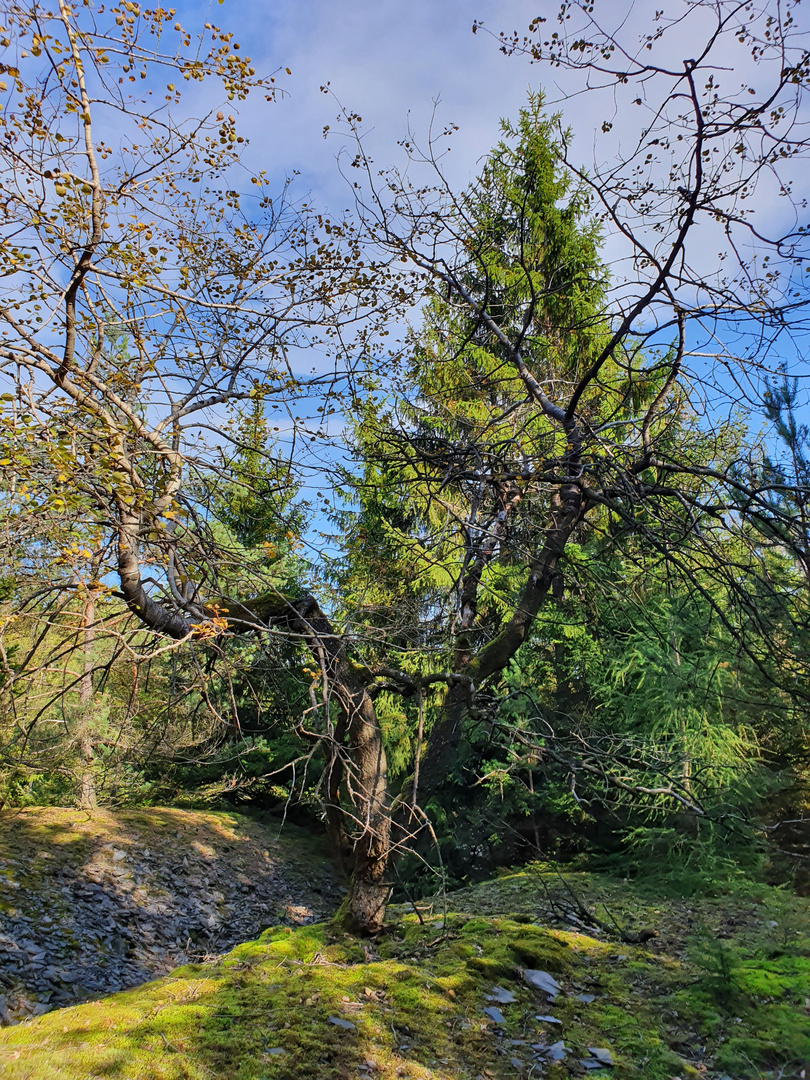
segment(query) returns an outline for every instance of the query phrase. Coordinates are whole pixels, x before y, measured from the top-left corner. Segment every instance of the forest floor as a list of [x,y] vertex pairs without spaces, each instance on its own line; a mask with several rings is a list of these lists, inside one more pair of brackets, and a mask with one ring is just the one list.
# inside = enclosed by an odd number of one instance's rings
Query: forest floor
[[[387,932],[375,942],[350,937],[329,923],[275,927],[217,959],[186,965],[145,986],[29,1020],[0,1032],[0,1076],[21,1080],[215,1080],[554,1080],[582,1076],[668,1080],[744,1080],[810,1077],[810,901],[787,890],[748,883],[727,884],[684,900],[611,876],[576,871],[564,875],[538,863],[452,894],[418,908],[392,907]],[[626,940],[649,928],[659,935],[638,945]]]

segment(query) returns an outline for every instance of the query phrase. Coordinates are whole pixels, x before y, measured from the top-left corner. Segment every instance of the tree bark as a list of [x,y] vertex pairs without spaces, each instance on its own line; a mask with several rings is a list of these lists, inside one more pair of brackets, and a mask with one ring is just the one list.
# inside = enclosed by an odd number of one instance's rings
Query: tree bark
[[356,772],[356,790],[350,793],[352,806],[360,808],[363,814],[360,834],[354,842],[349,901],[346,911],[346,922],[351,929],[365,933],[376,933],[382,928],[386,906],[391,890],[387,875],[391,849],[390,837],[391,829],[386,757],[374,706],[365,689],[352,693],[351,716],[349,727],[349,753]]
[[148,595],[143,587],[140,572],[138,545],[141,518],[124,509],[118,529],[118,574],[122,595],[129,609],[147,627],[176,639],[192,635],[192,622],[186,617],[167,610]]
[[[313,597],[307,596],[293,605],[296,614],[289,617],[289,628],[306,636],[328,686],[327,701],[331,697],[338,704],[340,719],[331,738],[327,778],[327,823],[331,842],[339,852],[351,882],[349,894],[341,914],[348,929],[365,934],[374,934],[381,930],[391,889],[387,876],[391,851],[391,825],[386,756],[381,733],[373,702],[366,688],[366,681],[346,656],[345,644],[335,633],[330,622]],[[325,717],[326,736],[329,741],[328,721]],[[348,805],[342,805],[341,794]]]

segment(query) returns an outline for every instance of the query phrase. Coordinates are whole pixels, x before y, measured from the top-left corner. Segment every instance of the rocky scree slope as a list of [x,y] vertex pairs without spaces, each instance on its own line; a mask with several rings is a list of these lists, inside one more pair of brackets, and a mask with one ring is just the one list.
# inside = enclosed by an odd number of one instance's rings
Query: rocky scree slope
[[286,825],[282,833],[238,814],[166,809],[89,813],[72,809],[30,808],[0,812],[0,1022],[5,1024],[144,983],[186,962],[220,954],[275,924],[299,925],[323,918],[335,909],[343,891],[330,864],[314,850],[313,840],[301,830]]

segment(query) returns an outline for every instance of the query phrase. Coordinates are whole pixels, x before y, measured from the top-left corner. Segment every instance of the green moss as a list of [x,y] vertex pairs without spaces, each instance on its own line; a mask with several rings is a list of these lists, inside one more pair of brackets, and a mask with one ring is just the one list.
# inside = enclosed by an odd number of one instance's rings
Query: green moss
[[523,928],[518,937],[510,946],[511,952],[519,963],[525,968],[542,969],[556,973],[565,972],[570,958],[566,955],[567,945],[547,932],[532,928],[535,932],[530,935],[529,928]]
[[467,962],[468,969],[477,974],[495,981],[504,978],[515,977],[516,971],[514,963],[504,962],[488,956],[470,958]]
[[[587,1055],[590,1046],[609,1048],[615,1059],[612,1080],[692,1080],[729,1075],[738,1080],[795,1075],[810,1056],[810,1038],[803,1000],[809,995],[810,949],[806,934],[807,903],[771,890],[692,901],[653,904],[622,881],[572,874],[574,888],[593,909],[601,901],[621,925],[656,925],[662,936],[646,948],[595,938],[562,926],[535,925],[538,905],[537,870],[526,870],[450,898],[459,908],[445,920],[393,911],[390,932],[372,948],[330,925],[271,929],[214,964],[188,966],[159,982],[0,1032],[0,1073],[11,1080],[85,1080],[89,1077],[153,1080],[334,1080],[366,1075],[379,1080],[516,1080],[515,1056],[540,1075],[530,1044],[564,1039],[571,1052],[569,1063],[544,1067],[547,1080],[566,1078],[570,1062]],[[565,992],[551,1003],[525,983],[519,969],[532,967],[553,973]],[[517,1000],[501,1006],[506,1023],[499,1026],[482,1012],[494,985],[509,988]],[[557,1026],[536,1018],[550,1013],[563,1023]]]

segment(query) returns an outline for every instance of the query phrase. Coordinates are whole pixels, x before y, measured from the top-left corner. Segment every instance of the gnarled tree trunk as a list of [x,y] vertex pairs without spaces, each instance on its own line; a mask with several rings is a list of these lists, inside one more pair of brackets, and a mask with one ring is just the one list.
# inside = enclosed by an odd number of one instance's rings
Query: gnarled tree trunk
[[328,715],[324,717],[328,757],[327,776],[327,823],[332,844],[339,850],[351,883],[349,897],[342,911],[347,927],[357,932],[373,934],[381,930],[391,887],[387,876],[391,851],[391,824],[386,756],[377,716],[363,676],[348,659],[345,645],[313,597],[306,597],[294,603],[295,614],[288,617],[290,628],[304,635],[320,666],[325,683],[324,708],[334,699],[339,711],[339,720],[332,732]]

